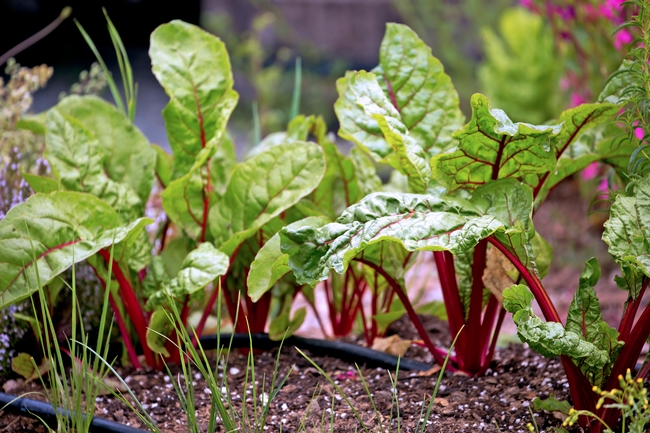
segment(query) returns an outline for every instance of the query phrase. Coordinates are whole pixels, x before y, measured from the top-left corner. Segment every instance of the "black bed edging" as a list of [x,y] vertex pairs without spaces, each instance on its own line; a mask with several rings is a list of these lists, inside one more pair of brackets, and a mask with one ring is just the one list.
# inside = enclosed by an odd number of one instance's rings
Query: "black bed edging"
[[[18,397],[0,392],[0,409],[5,408],[2,410],[18,415],[27,416],[33,418],[39,418],[48,424],[51,428],[56,428],[57,423],[55,411],[52,405],[44,402]],[[100,433],[147,433],[149,430],[143,430],[95,417],[91,420],[90,431]],[[65,413],[64,409],[57,409],[61,412]]]
[[[296,336],[292,336],[285,339],[283,346],[295,346],[301,349],[305,349],[316,355],[323,355],[337,358],[350,363],[388,369],[396,371],[398,363],[398,357],[386,353],[344,342],[308,338]],[[272,340],[264,333],[250,334],[250,341],[248,334],[233,334],[232,341],[232,348],[245,348],[250,346],[251,339],[253,348],[268,350],[278,347],[281,342]],[[428,371],[432,365],[402,357],[399,361],[399,369],[409,371]],[[204,349],[217,349],[217,335],[200,337],[200,342]],[[220,343],[221,347],[228,347],[231,339],[231,334],[220,334]]]
[[[309,351],[314,354],[334,357],[350,363],[388,369],[393,371],[397,369],[398,357],[371,349],[344,342],[315,339],[296,336],[291,336],[284,340],[283,346],[295,346]],[[49,403],[18,397],[0,392],[0,409],[15,414],[40,419],[55,428],[57,423],[55,410]],[[221,334],[219,338],[221,347],[246,348],[252,343],[253,348],[264,350],[269,350],[280,346],[280,341],[271,340],[267,334]],[[95,433],[146,433],[147,431],[95,417],[92,421],[90,430]],[[414,371],[428,371],[432,366],[428,364],[402,357],[399,361],[399,370]],[[208,350],[217,348],[217,335],[201,337],[200,341],[203,348]],[[232,347],[230,345],[232,336]]]

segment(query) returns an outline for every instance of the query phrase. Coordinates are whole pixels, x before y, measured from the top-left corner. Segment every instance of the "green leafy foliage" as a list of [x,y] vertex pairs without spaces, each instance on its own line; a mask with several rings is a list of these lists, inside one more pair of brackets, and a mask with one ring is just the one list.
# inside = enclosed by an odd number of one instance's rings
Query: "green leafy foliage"
[[283,240],[282,250],[290,255],[289,264],[293,270],[299,283],[313,283],[326,279],[330,268],[342,274],[351,260],[367,247],[375,243],[386,241],[399,243],[408,251],[428,250],[433,251],[450,251],[457,254],[469,251],[481,240],[515,223],[507,216],[519,212],[526,207],[526,202],[508,201],[509,208],[484,206],[491,200],[494,190],[500,187],[505,197],[523,189],[520,183],[510,180],[505,180],[476,190],[470,202],[452,196],[438,197],[427,195],[388,193],[374,193],[347,209],[336,222],[320,228],[307,227],[296,229],[284,228],[280,235]]
[[600,267],[595,259],[589,259],[580,278],[580,283],[569,309],[566,326],[556,322],[545,322],[535,315],[531,307],[533,296],[526,286],[520,285],[509,288],[504,291],[504,308],[513,314],[513,319],[516,323],[519,337],[544,356],[568,356],[585,375],[593,385],[601,386],[606,378],[624,343],[618,340],[618,332],[603,320],[599,302],[593,287],[598,281],[601,275]]
[[503,110],[491,108],[489,102],[485,96],[476,93],[471,99],[472,115],[471,121],[453,135],[460,142],[456,149],[433,158],[431,164],[438,180],[447,185],[451,190],[461,187],[471,190],[490,181],[510,177],[526,181],[530,175],[549,172],[554,167],[556,155],[551,151],[550,142],[551,136],[559,134],[562,129],[562,125],[535,125],[524,123],[513,123]]
[[193,166],[199,152],[212,140],[219,140],[224,131],[228,119],[238,100],[238,94],[232,88],[233,82],[230,62],[224,42],[195,26],[176,20],[160,26],[152,33],[149,53],[152,60],[152,71],[170,97],[170,101],[163,111],[169,141],[174,153],[174,178],[184,175]]
[[130,236],[136,236],[151,220],[142,217],[129,224],[123,224],[119,221],[117,213],[107,204],[94,196],[77,192],[58,191],[47,195],[39,194],[32,196],[26,202],[13,207],[0,224],[0,308],[27,298],[38,290],[39,284],[43,286],[74,264],[86,259],[102,249],[118,243]]
[[215,244],[224,252],[230,255],[245,240],[256,232],[265,224],[295,204],[302,198],[313,191],[321,179],[325,170],[325,162],[322,152],[318,146],[304,142],[295,142],[290,144],[275,146],[256,156],[237,165],[234,169],[224,196],[210,211],[209,220]]
[[480,66],[478,74],[482,89],[495,104],[511,114],[513,118],[538,123],[547,121],[555,116],[565,98],[558,92],[562,63],[557,55],[551,31],[546,25],[542,17],[521,7],[508,9],[503,12],[499,21],[499,35],[487,27],[481,31],[486,57],[486,61]]
[[646,177],[635,185],[634,192],[629,196],[619,193],[611,208],[611,217],[605,224],[605,231],[602,238],[609,246],[609,252],[619,263],[636,268],[650,277],[650,228],[648,224],[650,220],[650,175]]

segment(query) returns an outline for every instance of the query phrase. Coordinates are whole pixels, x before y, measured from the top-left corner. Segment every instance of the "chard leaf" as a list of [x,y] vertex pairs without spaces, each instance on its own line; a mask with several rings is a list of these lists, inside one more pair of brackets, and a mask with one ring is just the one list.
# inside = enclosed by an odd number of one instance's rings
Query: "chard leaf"
[[611,365],[616,359],[624,343],[618,340],[619,334],[617,330],[609,326],[602,318],[600,305],[594,288],[601,275],[601,269],[596,259],[592,258],[586,262],[585,268],[581,275],[579,285],[569,309],[566,324],[566,330],[581,335],[583,339],[594,344],[598,349],[606,351],[609,356],[609,363],[601,370],[588,371],[592,383],[601,384],[604,378],[608,377]]
[[234,143],[232,139],[228,134],[224,134],[218,142],[215,153],[210,160],[211,189],[220,197],[224,194],[228,183],[230,179],[231,173],[237,162],[237,157]]
[[166,357],[171,356],[165,345],[169,340],[167,339],[172,333],[174,326],[170,318],[171,313],[161,308],[155,311],[151,315],[146,332],[146,342],[148,346],[153,352],[161,354]]
[[269,134],[247,154],[246,159],[253,157],[267,150],[272,147],[279,145],[292,143],[296,141],[307,141],[310,131],[319,123],[323,122],[321,118],[317,118],[312,115],[310,116],[299,115],[290,121],[287,127],[287,132],[283,131]]
[[490,181],[510,177],[525,181],[530,184],[528,180],[531,175],[538,175],[552,170],[555,165],[555,155],[551,148],[550,139],[561,131],[562,125],[533,125],[525,123],[513,123],[501,109],[492,109],[487,98],[479,93],[471,97],[472,115],[470,122],[452,136],[459,141],[458,147],[431,159],[431,165],[438,180],[447,183],[450,191],[460,187],[471,190]]
[[210,208],[206,206],[206,199],[209,204],[214,204],[217,200],[216,194],[209,192],[207,198],[205,194],[206,164],[216,150],[214,146],[210,146],[199,152],[194,165],[185,175],[170,182],[165,190],[161,193],[163,207],[169,218],[192,238],[198,241],[204,241],[201,237],[205,232],[204,228],[207,224],[206,210]]
[[533,295],[525,285],[515,285],[503,291],[505,309],[513,314],[513,319],[516,325],[519,338],[524,342],[528,343],[531,348],[546,357],[566,355],[574,362],[594,385],[599,385],[599,380],[602,381],[603,371],[611,362],[609,350],[602,349],[593,343],[583,339],[582,334],[565,329],[560,322],[544,322],[533,312],[532,305]]
[[408,26],[388,22],[380,50],[380,64],[372,71],[378,77],[378,81],[384,92],[390,99],[399,112],[403,123],[417,143],[430,157],[449,148],[452,144],[452,133],[461,127],[465,118],[459,108],[459,98],[450,78],[444,71],[442,63],[431,54],[431,49]]
[[598,101],[619,104],[627,102],[637,89],[644,87],[643,76],[638,64],[635,63],[628,59],[624,59],[618,70],[609,78],[607,83],[598,98]]
[[60,184],[67,190],[85,192],[95,195],[109,204],[119,213],[121,220],[125,222],[130,221],[144,214],[144,203],[129,184],[117,182],[107,176],[102,160],[102,151],[96,137],[76,119],[64,115],[55,108],[48,111],[47,117],[46,150],[45,155],[52,166]]
[[41,176],[32,174],[21,170],[21,175],[29,185],[34,191],[36,193],[48,193],[59,190],[59,185],[57,181],[49,177]]
[[269,338],[272,340],[279,341],[294,334],[300,327],[306,318],[306,307],[302,307],[295,310],[293,317],[290,316],[290,312],[284,312],[272,320],[269,325]]
[[[494,189],[501,186],[505,194],[514,196],[518,194],[517,190],[526,188],[514,180],[504,180],[476,191],[472,200],[484,206],[483,212],[473,204],[457,197],[391,193],[373,193],[347,209],[336,222],[320,228],[308,227],[293,230],[285,228],[281,231],[282,251],[290,255],[289,264],[300,284],[314,284],[327,278],[331,268],[340,274],[344,273],[350,261],[367,247],[375,243],[386,241],[399,243],[408,251],[428,250],[433,251],[447,250],[455,254],[461,254],[470,250],[481,240],[498,231],[509,229],[510,220],[504,216],[522,213],[518,208],[527,204],[510,201],[506,204],[515,208],[507,211],[499,207],[485,206]],[[495,212],[495,216],[485,212]]]
[[296,142],[289,144],[275,146],[260,154],[237,165],[233,170],[229,184],[223,197],[210,211],[209,217],[210,227],[216,243],[223,252],[229,255],[246,239],[254,234],[265,224],[292,206],[315,189],[323,176],[325,169],[325,163],[322,151],[317,145],[304,142]]
[[[378,161],[387,163],[405,175],[409,176],[409,184],[413,192],[424,192],[431,175],[427,154],[417,143],[401,120],[399,113],[392,104],[379,85],[375,76],[371,73],[362,71],[346,74],[345,83],[341,82],[343,93],[337,102],[338,106],[337,112],[342,125],[339,135],[356,143]],[[342,116],[354,117],[353,124],[347,129],[347,125],[351,123]],[[380,136],[370,139],[371,132]]]
[[164,189],[170,183],[172,179],[173,161],[173,156],[168,153],[158,145],[152,144],[152,147],[156,153],[156,158],[155,173]]
[[152,71],[171,99],[163,111],[169,141],[174,154],[174,168],[173,179],[184,175],[191,169],[200,150],[206,147],[208,142],[219,139],[225,129],[227,121],[238,100],[238,93],[232,89],[233,81],[230,62],[225,45],[221,40],[197,27],[178,20],[159,26],[152,34],[149,52],[152,62]]
[[605,124],[617,114],[619,106],[607,103],[594,103],[581,105],[563,112],[557,122],[562,128],[558,134],[551,137],[551,145],[554,150],[557,160],[556,168],[548,173],[533,175],[527,180],[535,189],[537,202],[540,202],[547,196],[551,189],[564,179],[588,166],[591,162],[616,158],[621,154],[625,159],[624,164],[626,164],[632,151],[629,147],[612,137],[616,135],[618,126]]
[[130,122],[128,118],[113,105],[96,96],[81,96],[71,95],[60,101],[56,107],[57,111],[64,115],[78,120],[94,137],[98,142],[102,157],[101,161],[104,172],[112,180],[119,183],[129,185],[136,193],[143,204],[148,200],[154,180],[154,172],[156,165],[156,151],[152,149],[146,137]]
[[227,272],[229,264],[229,259],[224,253],[218,250],[210,243],[202,243],[188,254],[183,261],[179,273],[167,283],[162,283],[162,290],[153,294],[148,300],[145,307],[149,310],[154,310],[167,304],[168,296],[179,301],[183,301],[186,296],[201,295],[204,287]]
[[379,192],[382,188],[382,182],[377,173],[373,163],[363,151],[356,147],[353,147],[350,151],[348,158],[352,160],[355,166],[356,171],[357,181],[359,183],[359,187],[363,192],[363,196],[367,195],[373,192]]
[[101,249],[106,248],[142,231],[144,226],[154,221],[147,218],[138,219],[129,224],[121,223],[115,211],[103,201],[89,194],[65,191],[59,191],[49,194],[36,194],[23,203],[12,208],[0,223],[0,308],[27,298],[38,290],[37,272],[41,285],[45,285],[74,264],[91,256]]
[[610,209],[610,217],[605,224],[605,230],[603,236],[603,240],[609,247],[608,251],[618,263],[638,269],[646,275],[650,277],[650,175],[636,183],[632,196],[627,196],[619,194]]
[[[256,303],[266,292],[272,288],[274,284],[291,271],[288,265],[288,255],[281,252],[280,244],[280,237],[278,232],[266,242],[258,252],[250,266],[250,270],[247,279],[248,296]],[[316,227],[320,227],[328,222],[327,217],[308,217],[288,225],[287,227],[296,228],[307,226]]]

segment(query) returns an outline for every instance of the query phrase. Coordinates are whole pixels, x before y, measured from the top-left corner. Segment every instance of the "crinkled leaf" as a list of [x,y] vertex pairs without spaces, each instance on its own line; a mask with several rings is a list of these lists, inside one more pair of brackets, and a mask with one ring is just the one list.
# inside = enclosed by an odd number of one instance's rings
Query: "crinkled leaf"
[[638,182],[634,189],[632,196],[618,195],[610,210],[610,218],[605,224],[603,239],[609,246],[609,252],[615,259],[619,263],[637,268],[647,276],[650,276],[650,175]]
[[178,238],[169,242],[160,255],[163,261],[165,271],[169,278],[172,278],[177,275],[181,268],[181,265],[184,259],[189,253],[191,249],[186,239],[182,238]]
[[56,108],[49,110],[47,118],[46,149],[45,155],[49,161],[61,185],[66,189],[73,191],[87,192],[100,198],[112,206],[119,214],[122,221],[130,221],[144,214],[144,204],[129,184],[117,182],[108,177],[104,169],[102,151],[98,141],[88,129],[76,119],[63,115]]
[[163,111],[169,142],[174,154],[174,178],[185,175],[192,167],[199,152],[212,140],[218,140],[225,129],[227,121],[238,100],[238,94],[232,89],[233,81],[230,62],[225,45],[221,40],[198,27],[178,20],[160,26],[152,33],[149,52],[152,62],[152,71],[171,99]]
[[559,133],[562,125],[533,125],[525,123],[513,123],[501,109],[492,109],[486,97],[477,93],[471,97],[472,117],[469,123],[461,130],[454,133],[453,137],[459,141],[458,147],[434,157],[431,162],[435,176],[452,190],[460,187],[471,190],[492,180],[510,177],[525,181],[529,176],[550,171],[555,165],[555,155],[550,145],[551,136]]
[[545,322],[535,315],[532,309],[532,303],[533,295],[525,285],[515,285],[503,291],[505,309],[513,314],[513,319],[516,325],[519,338],[528,344],[534,350],[546,357],[565,355],[569,357],[581,370],[585,374],[592,384],[598,384],[598,379],[602,377],[603,371],[610,361],[610,354],[608,350],[604,350],[583,338],[581,334],[566,330],[561,323],[553,322]]
[[417,143],[431,156],[449,148],[453,143],[451,134],[462,126],[464,117],[459,108],[459,98],[450,78],[445,72],[442,63],[431,54],[431,50],[410,28],[402,24],[388,23],[379,54],[379,64],[372,72],[377,75],[379,84],[400,113],[401,120]]
[[256,156],[237,165],[233,170],[229,184],[223,197],[210,211],[209,220],[212,233],[219,248],[229,255],[245,240],[265,224],[293,205],[316,188],[325,171],[325,163],[322,151],[317,145],[304,142],[296,142],[290,144],[275,146]]
[[603,321],[599,302],[594,288],[601,275],[601,270],[596,258],[586,261],[585,268],[580,277],[579,285],[568,311],[566,323],[566,330],[577,334],[600,349],[608,352],[610,361],[601,371],[592,371],[592,382],[599,384],[602,383],[603,377],[608,377],[611,363],[615,360],[624,343],[618,340],[618,332]]
[[169,295],[172,299],[182,300],[187,296],[191,296],[200,291],[208,284],[227,272],[229,264],[229,259],[224,253],[218,250],[210,243],[202,243],[195,249],[188,254],[181,264],[181,269],[177,275],[167,283],[162,285],[162,290],[153,294],[147,302],[146,307],[149,310],[154,310],[166,304]]
[[[259,301],[263,294],[270,290],[277,281],[291,271],[288,265],[288,255],[281,252],[279,234],[277,233],[266,242],[258,252],[254,260],[250,265],[250,269],[247,280],[248,296],[255,302]],[[308,217],[288,225],[287,227],[296,228],[307,226],[318,227],[328,223],[327,217]]]
[[[641,292],[645,275],[636,267],[623,264],[621,267],[621,276],[616,275],[614,279],[618,287],[629,292],[629,299],[635,300]],[[627,301],[626,303],[626,309],[627,307]]]
[[385,161],[408,177],[409,189],[414,192],[421,193],[427,191],[427,186],[431,178],[431,169],[429,165],[428,155],[422,148],[417,145],[415,140],[403,129],[404,125],[392,118],[387,118],[377,114],[372,116],[377,122],[386,140],[393,149],[393,153],[388,156]]
[[[208,193],[206,198],[206,177],[207,170],[205,165],[214,153],[216,147],[211,146],[200,151],[192,168],[183,176],[172,181],[162,193],[162,205],[168,217],[192,238],[198,241],[204,241],[201,237],[202,233],[206,233],[207,218],[206,211],[210,205],[216,203],[218,197],[212,192]],[[206,199],[209,205],[206,206]]]
[[584,104],[564,111],[556,123],[563,126],[559,134],[551,137],[551,145],[554,150],[557,160],[556,167],[547,174],[539,174],[531,175],[526,181],[535,188],[537,202],[541,202],[548,194],[551,189],[564,179],[588,166],[591,162],[618,158],[620,153],[629,159],[631,151],[626,144],[612,138],[618,132],[616,125],[606,125],[617,113],[619,106],[607,103],[595,103],[591,104]]
[[476,191],[472,200],[482,205],[487,212],[493,212],[497,215],[486,214],[469,202],[455,197],[439,197],[427,195],[388,193],[377,193],[367,196],[360,202],[348,208],[337,221],[320,228],[307,227],[294,230],[285,228],[281,231],[282,251],[290,255],[289,264],[296,275],[297,282],[313,284],[328,277],[330,268],[342,274],[352,259],[370,245],[384,241],[397,242],[409,251],[426,250],[437,251],[448,250],[455,254],[461,254],[470,250],[481,240],[500,230],[504,230],[510,223],[507,215],[520,213],[519,207],[525,207],[525,203],[509,202],[516,210],[509,211],[498,206],[489,206],[486,200],[498,186],[504,186],[506,194],[517,195],[513,190],[508,192],[507,188],[525,188],[517,182],[506,180]]
[[[331,268],[342,274],[349,261],[370,245],[383,241],[398,242],[409,251],[424,250],[448,250],[456,254],[462,254],[471,250],[479,240],[492,234],[499,229],[504,230],[517,229],[521,223],[518,219],[525,215],[530,215],[532,200],[529,189],[512,179],[505,179],[485,186],[476,191],[471,204],[459,198],[387,193],[371,194],[359,203],[348,208],[338,220],[321,228],[285,229],[281,232],[283,251],[290,254],[290,267],[294,270],[299,283],[314,283],[326,278]],[[518,198],[509,201],[508,197]]]
[[[409,177],[409,184],[414,192],[424,192],[431,175],[427,154],[417,143],[401,120],[400,115],[379,85],[374,74],[361,71],[346,74],[345,83],[341,82],[345,89],[335,106],[342,126],[339,133],[343,138],[351,140],[365,150],[378,161],[387,163]],[[349,122],[348,117],[354,118]]]
[[156,167],[156,151],[150,146],[146,137],[132,124],[128,118],[113,105],[96,96],[80,96],[72,95],[63,99],[57,104],[56,109],[65,116],[73,117],[81,123],[96,139],[101,149],[103,170],[109,178],[118,183],[129,185],[136,193],[144,204],[148,200],[154,180],[154,171]]
[[356,169],[357,182],[359,183],[359,187],[363,192],[363,196],[367,195],[373,192],[379,192],[382,188],[382,182],[377,174],[376,169],[373,163],[363,151],[356,147],[353,147],[350,151],[348,158],[353,161]]
[[291,317],[289,312],[284,313],[271,320],[269,327],[269,339],[277,341],[292,335],[300,328],[306,317],[306,307],[302,307],[295,310],[293,317]]
[[42,285],[48,284],[51,280],[74,264],[91,256],[100,250],[123,240],[138,231],[142,231],[142,226],[153,222],[147,218],[138,219],[128,225],[120,223],[116,212],[106,203],[92,195],[65,191],[58,191],[47,195],[37,194],[29,198],[26,202],[13,207],[0,223],[0,308],[27,298],[38,290],[37,271]]

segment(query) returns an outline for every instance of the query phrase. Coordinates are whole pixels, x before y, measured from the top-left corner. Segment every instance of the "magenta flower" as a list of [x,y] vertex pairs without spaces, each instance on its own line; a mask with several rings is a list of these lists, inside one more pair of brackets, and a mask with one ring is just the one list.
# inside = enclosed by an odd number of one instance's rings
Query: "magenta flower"
[[575,92],[571,94],[571,100],[570,104],[571,108],[576,107],[587,101],[579,94],[580,93]]
[[589,180],[593,179],[598,176],[599,172],[598,168],[600,163],[596,162],[592,162],[594,163],[589,164],[582,172],[581,176],[583,180]]
[[617,50],[621,50],[624,45],[630,44],[633,40],[632,34],[628,30],[624,28],[617,32],[614,38],[613,45]]

